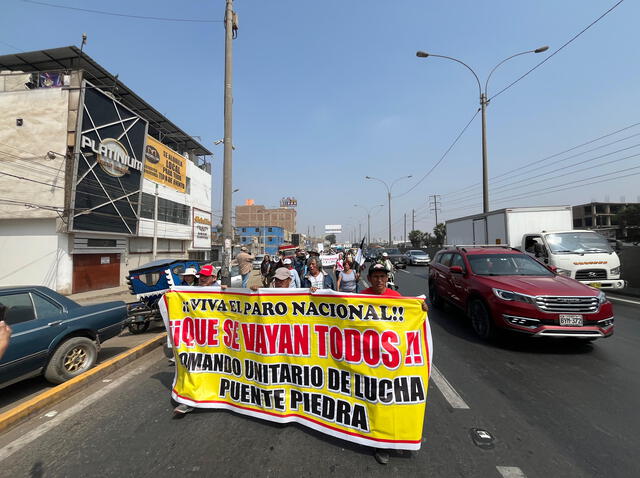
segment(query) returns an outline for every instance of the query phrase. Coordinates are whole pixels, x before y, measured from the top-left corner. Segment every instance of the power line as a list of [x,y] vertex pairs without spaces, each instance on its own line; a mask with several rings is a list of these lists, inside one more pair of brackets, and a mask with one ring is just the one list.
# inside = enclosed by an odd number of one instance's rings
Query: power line
[[544,59],[525,73],[505,87],[493,96],[489,98],[489,102],[504,92],[523,79],[550,59],[579,37],[622,3],[625,0],[620,0],[582,30]]
[[466,131],[480,111],[478,108],[475,113],[460,132],[448,148],[440,158],[418,182],[405,192],[398,195],[394,196],[394,198],[398,198],[404,196],[410,192],[414,189],[426,179],[431,173],[446,157],[456,144],[460,138]]
[[[528,181],[542,176],[546,176],[553,173],[577,166],[583,165],[590,162],[640,146],[640,142],[632,146],[608,153],[586,160],[577,162],[567,165],[539,174],[501,185],[493,189],[494,191],[515,189],[511,186],[525,182],[529,182],[529,184],[518,186],[516,187],[524,187],[541,182],[547,181],[550,179],[543,179],[531,182]],[[592,169],[639,156],[640,154],[634,154],[620,158],[619,158],[594,165],[586,168],[582,168],[580,172]],[[474,194],[463,196],[449,201],[453,203],[456,202],[465,201],[475,196],[480,193],[474,193]]]
[[[510,174],[516,172],[520,172],[524,169],[533,168],[537,168],[542,163],[582,147],[596,142],[603,139],[640,125],[640,121],[625,127],[591,140],[585,142],[549,156],[547,156],[531,164],[518,167],[507,171],[491,178],[492,183],[503,181],[497,179],[507,176],[518,176]],[[640,132],[589,150],[584,151],[560,160],[561,162],[602,148],[640,135]],[[481,186],[482,183],[476,183],[474,184],[442,195],[445,197]]]
[[89,13],[113,16],[138,19],[160,21],[179,22],[202,23],[223,23],[223,20],[197,19],[185,19],[177,18],[159,17],[135,15],[89,9],[60,5],[44,2],[33,0],[21,0],[24,2],[38,5],[71,10]]

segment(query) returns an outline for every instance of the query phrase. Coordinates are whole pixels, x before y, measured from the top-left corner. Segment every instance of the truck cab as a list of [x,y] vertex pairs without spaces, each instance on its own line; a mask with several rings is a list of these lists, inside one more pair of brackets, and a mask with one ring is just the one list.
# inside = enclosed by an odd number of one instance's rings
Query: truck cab
[[547,265],[555,267],[558,274],[572,278],[590,286],[605,289],[618,289],[623,288],[625,284],[620,275],[620,262],[619,258],[608,242],[606,238],[593,231],[587,230],[562,230],[537,233],[531,233],[523,235],[521,250]]

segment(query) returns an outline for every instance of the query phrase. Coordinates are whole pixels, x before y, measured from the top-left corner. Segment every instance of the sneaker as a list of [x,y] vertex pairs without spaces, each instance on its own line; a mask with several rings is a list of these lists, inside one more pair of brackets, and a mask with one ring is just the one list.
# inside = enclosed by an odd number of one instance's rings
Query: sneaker
[[386,450],[380,449],[376,449],[374,455],[375,458],[378,463],[384,465],[388,464],[388,463],[390,459],[390,455],[388,451]]
[[180,418],[193,411],[195,409],[194,408],[184,404],[180,404],[174,408],[173,414],[174,418]]

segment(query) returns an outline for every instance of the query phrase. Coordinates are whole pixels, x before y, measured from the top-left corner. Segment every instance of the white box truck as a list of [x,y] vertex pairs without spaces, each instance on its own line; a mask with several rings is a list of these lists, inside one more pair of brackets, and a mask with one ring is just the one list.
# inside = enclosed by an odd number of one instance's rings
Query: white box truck
[[554,266],[558,274],[567,276],[594,287],[606,289],[619,289],[626,286],[620,275],[620,259],[603,236],[591,230],[573,230],[572,206],[549,206],[547,207],[530,207],[508,208],[446,221],[446,243],[450,245],[506,245],[521,250],[550,266]]

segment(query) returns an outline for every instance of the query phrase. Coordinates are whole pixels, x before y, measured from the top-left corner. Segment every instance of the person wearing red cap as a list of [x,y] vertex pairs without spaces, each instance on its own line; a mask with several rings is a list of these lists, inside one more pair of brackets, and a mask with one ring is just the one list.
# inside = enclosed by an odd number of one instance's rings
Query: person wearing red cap
[[198,278],[198,286],[215,286],[217,275],[215,269],[213,265],[203,265],[198,273],[199,277]]

